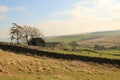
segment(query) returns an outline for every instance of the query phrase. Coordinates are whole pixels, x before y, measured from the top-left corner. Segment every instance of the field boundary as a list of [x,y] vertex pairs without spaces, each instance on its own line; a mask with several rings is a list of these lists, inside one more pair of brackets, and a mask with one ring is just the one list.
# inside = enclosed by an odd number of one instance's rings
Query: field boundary
[[32,55],[44,56],[57,59],[73,60],[79,60],[89,62],[93,62],[101,64],[110,64],[115,66],[116,67],[120,68],[120,59],[112,59],[97,57],[92,57],[79,55],[69,54],[63,54],[55,52],[44,51],[33,48],[31,48],[27,46],[17,45],[8,43],[4,43],[0,42],[0,49],[7,51],[11,51],[16,53],[17,54],[24,54],[29,55],[27,54]]

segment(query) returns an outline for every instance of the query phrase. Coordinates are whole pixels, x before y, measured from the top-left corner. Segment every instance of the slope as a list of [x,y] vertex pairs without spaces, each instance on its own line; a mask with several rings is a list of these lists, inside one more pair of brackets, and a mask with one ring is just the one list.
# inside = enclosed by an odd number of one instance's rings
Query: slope
[[119,80],[120,78],[120,69],[114,67],[114,66],[106,64],[102,64],[102,65],[96,63],[88,62],[79,61],[75,60],[70,60],[56,59],[45,57],[35,56],[27,56],[23,54],[18,54],[11,52],[0,50],[0,79],[5,80],[97,80],[95,79],[100,80]]

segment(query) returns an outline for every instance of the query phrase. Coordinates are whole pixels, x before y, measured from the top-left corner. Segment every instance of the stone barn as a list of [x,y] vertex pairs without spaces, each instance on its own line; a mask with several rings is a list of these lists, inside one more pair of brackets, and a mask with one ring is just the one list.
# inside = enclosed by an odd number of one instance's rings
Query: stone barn
[[46,42],[41,38],[33,38],[29,41],[29,45],[39,46],[44,47],[46,46]]
[[47,48],[56,49],[63,49],[63,44],[59,42],[47,42],[46,45]]

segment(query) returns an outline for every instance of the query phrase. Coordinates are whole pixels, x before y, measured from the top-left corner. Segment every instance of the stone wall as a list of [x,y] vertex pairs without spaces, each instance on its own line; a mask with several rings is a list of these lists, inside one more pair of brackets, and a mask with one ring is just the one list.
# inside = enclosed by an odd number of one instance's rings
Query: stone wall
[[93,62],[103,64],[111,64],[119,68],[120,68],[120,59],[111,59],[96,57],[92,57],[84,56],[69,54],[64,54],[53,52],[43,51],[36,48],[34,48],[27,46],[13,44],[7,43],[0,43],[0,49],[7,51],[11,51],[16,53],[17,54],[24,54],[29,55],[27,54],[31,55],[46,56],[47,57],[59,59],[72,60],[79,60],[89,62]]

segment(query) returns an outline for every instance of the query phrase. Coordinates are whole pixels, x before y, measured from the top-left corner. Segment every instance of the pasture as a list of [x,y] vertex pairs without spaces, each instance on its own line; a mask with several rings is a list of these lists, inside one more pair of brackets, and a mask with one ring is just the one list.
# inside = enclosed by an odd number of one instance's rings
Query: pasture
[[18,54],[11,52],[0,50],[0,62],[1,66],[0,79],[3,80],[119,80],[120,78],[120,69],[113,66],[114,65],[106,64],[100,64],[92,62],[88,62],[75,60],[68,60],[58,59],[50,58],[43,56],[44,57],[38,56],[27,56],[23,54]]
[[98,50],[96,51],[88,49],[80,49],[77,51],[72,51],[58,50],[49,50],[47,51],[53,52],[57,52],[63,54],[70,54],[79,55],[93,57],[99,57],[111,59],[120,59],[120,50]]

